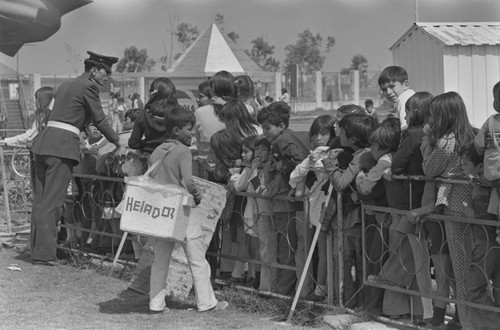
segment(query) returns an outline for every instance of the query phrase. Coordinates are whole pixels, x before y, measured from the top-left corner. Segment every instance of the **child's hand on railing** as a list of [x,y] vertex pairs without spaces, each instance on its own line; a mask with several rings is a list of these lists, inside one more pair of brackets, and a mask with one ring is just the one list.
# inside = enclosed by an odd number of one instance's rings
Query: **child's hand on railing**
[[414,211],[409,211],[407,215],[407,218],[409,222],[413,224],[417,224],[420,220],[420,216]]
[[383,179],[385,179],[387,181],[393,181],[392,174],[392,172],[390,168],[389,168],[385,170],[384,169],[382,176],[383,174]]

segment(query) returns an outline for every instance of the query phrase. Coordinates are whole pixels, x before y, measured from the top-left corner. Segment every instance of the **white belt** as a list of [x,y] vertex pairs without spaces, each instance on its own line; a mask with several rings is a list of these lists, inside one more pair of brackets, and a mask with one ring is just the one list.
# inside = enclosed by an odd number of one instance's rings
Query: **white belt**
[[76,127],[72,125],[65,123],[57,121],[48,121],[46,126],[49,127],[54,127],[69,131],[74,133],[77,135],[81,134],[80,133],[80,130]]

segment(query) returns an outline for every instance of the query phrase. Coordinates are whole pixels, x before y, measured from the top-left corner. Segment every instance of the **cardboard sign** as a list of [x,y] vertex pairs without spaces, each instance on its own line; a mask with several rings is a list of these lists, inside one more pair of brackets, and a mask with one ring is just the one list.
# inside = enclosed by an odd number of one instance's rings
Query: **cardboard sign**
[[119,208],[122,214],[121,218],[120,227],[122,231],[181,242],[184,240],[189,219],[191,207],[191,200],[180,187],[172,185],[160,185],[153,182],[148,182],[148,178],[137,177],[136,181],[130,177],[127,181],[127,185],[124,197]]
[[[196,177],[194,177],[196,183],[202,192],[204,197],[199,205],[191,210],[190,219],[201,222],[203,233],[203,240],[206,247],[208,247],[214,233],[216,226],[226,202],[226,188],[215,183]],[[181,244],[176,244],[175,248],[172,255],[167,280],[167,291],[169,295],[182,299],[186,299],[192,286],[192,278],[185,254]],[[154,255],[152,245],[155,239],[149,239],[142,251],[141,257],[135,271],[130,283],[129,288],[135,291],[145,294],[149,294],[149,284],[151,269],[151,265],[154,259]]]

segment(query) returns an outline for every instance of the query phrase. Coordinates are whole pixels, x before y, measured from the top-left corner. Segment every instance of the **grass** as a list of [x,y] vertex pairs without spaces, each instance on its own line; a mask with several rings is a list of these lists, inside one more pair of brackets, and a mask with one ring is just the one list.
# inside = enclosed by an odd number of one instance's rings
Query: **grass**
[[[249,292],[235,288],[216,288],[217,299],[230,301],[230,307],[222,312],[197,313],[193,294],[185,301],[167,299],[168,312],[157,315],[149,315],[148,297],[127,289],[129,275],[134,267],[125,266],[114,273],[112,277],[108,277],[109,261],[102,262],[88,256],[72,253],[69,265],[53,267],[35,266],[29,262],[29,250],[26,245],[16,243],[13,248],[0,250],[0,263],[6,266],[0,268],[0,318],[2,322],[2,328],[17,329],[52,329],[56,328],[77,329],[155,329],[159,328],[180,329],[297,329],[308,327],[329,328],[322,320],[323,314],[334,314],[332,309],[299,302],[291,325],[283,322],[287,317],[292,300],[284,300],[260,296],[254,292]],[[8,270],[7,266],[16,264],[22,270],[18,272]]]
[[[239,290],[235,288],[228,287],[222,290],[221,295],[223,299],[229,302],[232,306],[245,312],[255,314],[261,317],[266,317],[276,322],[285,322],[288,316],[292,304],[292,300],[285,300],[262,296],[253,291]],[[309,303],[299,302],[296,307],[292,320],[292,324],[304,327],[320,327],[324,325],[323,316],[327,314],[333,314],[333,308],[319,306]]]

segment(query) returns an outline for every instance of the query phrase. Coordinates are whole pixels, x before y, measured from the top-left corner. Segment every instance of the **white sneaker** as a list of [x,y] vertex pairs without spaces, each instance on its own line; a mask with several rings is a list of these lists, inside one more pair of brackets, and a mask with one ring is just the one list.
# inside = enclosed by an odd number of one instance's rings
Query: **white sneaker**
[[229,303],[226,301],[219,301],[216,306],[213,307],[205,311],[221,311],[225,309],[229,306]]

